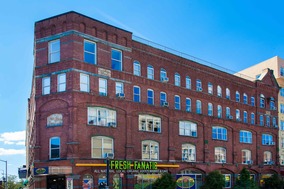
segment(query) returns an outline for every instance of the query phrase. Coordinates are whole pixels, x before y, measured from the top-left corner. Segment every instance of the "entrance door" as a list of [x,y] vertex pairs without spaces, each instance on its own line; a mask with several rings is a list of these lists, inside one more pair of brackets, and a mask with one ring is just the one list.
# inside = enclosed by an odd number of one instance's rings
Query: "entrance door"
[[66,187],[66,183],[65,176],[62,176],[55,175],[51,176],[47,176],[47,189],[65,189]]

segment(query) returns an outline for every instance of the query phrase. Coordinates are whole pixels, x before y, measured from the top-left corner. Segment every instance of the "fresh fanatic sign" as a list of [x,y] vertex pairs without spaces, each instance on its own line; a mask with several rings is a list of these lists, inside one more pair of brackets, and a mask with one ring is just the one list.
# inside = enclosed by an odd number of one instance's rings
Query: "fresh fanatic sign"
[[138,161],[137,161],[119,160],[110,160],[109,164],[109,168],[112,170],[129,170],[131,169],[136,170],[157,170],[157,162]]

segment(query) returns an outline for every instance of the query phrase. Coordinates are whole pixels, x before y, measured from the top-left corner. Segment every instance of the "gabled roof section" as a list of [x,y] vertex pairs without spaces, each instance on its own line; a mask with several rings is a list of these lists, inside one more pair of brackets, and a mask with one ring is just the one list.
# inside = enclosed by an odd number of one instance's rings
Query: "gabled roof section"
[[278,82],[277,81],[273,73],[273,70],[272,70],[268,68],[266,69],[264,69],[260,76],[259,76],[257,80],[258,80],[267,85],[279,88]]

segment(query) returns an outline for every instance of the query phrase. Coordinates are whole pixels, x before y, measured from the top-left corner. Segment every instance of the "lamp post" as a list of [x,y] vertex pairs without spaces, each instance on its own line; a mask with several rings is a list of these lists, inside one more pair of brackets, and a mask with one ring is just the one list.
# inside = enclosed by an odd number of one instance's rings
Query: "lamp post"
[[8,189],[8,187],[7,183],[8,179],[7,174],[8,176],[7,171],[7,161],[3,160],[0,160],[0,161],[5,162],[6,166],[6,174],[5,185],[5,189]]

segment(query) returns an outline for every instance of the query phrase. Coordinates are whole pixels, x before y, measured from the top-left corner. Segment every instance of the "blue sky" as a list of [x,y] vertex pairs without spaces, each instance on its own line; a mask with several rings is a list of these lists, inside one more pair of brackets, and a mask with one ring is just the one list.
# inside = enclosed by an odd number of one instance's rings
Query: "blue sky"
[[[284,18],[282,8],[284,4],[281,0],[277,1],[237,0],[154,0],[86,0],[82,1],[76,0],[50,0],[46,1],[36,0],[9,0],[1,3],[0,12],[0,58],[1,62],[0,77],[0,116],[1,120],[0,139],[0,160],[8,160],[8,174],[16,175],[18,167],[25,164],[25,145],[24,147],[27,101],[30,95],[33,64],[33,39],[34,22],[72,10],[93,18],[132,32],[136,36],[144,38],[167,47],[207,61],[214,64],[236,72],[277,55],[284,58]],[[0,162],[0,176],[5,168],[5,163]]]

